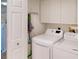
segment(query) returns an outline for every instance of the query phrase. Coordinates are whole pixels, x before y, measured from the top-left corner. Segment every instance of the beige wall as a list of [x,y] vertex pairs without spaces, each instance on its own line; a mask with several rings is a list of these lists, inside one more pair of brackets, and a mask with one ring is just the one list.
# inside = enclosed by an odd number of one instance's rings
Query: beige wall
[[59,27],[63,30],[68,32],[69,31],[69,27],[72,26],[77,27],[77,25],[75,24],[56,24],[50,23],[52,24],[46,24],[46,29],[49,28],[58,28]]
[[40,0],[28,0],[28,6],[29,10],[28,10],[30,14],[31,12],[31,21],[34,28],[31,33],[32,37],[40,34],[44,32],[45,30],[45,28],[44,23],[43,25],[40,21]]

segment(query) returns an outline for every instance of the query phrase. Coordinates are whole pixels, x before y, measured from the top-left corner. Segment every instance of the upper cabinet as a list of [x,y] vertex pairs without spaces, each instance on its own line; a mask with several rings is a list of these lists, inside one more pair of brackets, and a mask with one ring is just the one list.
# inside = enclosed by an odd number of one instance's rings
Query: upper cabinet
[[77,0],[62,0],[61,5],[62,3],[61,7],[61,11],[62,23],[69,24],[77,24]]
[[60,0],[41,0],[41,21],[44,23],[60,23]]
[[77,22],[77,1],[75,0],[41,0],[41,22],[44,23],[57,23],[70,24],[76,24]]

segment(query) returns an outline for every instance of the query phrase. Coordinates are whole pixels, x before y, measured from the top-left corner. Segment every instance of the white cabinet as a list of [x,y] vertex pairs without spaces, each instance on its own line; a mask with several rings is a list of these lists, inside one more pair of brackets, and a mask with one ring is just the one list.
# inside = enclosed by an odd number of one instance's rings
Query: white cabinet
[[61,11],[62,23],[69,24],[76,24],[77,22],[77,0],[62,0],[62,4],[61,7],[62,7]]
[[76,5],[76,0],[41,0],[41,22],[44,23],[57,23],[70,24],[76,24],[77,20],[77,18],[76,11],[77,13],[76,8],[77,10]]
[[60,19],[59,21],[60,17],[60,0],[41,0],[41,22],[46,23],[60,23]]

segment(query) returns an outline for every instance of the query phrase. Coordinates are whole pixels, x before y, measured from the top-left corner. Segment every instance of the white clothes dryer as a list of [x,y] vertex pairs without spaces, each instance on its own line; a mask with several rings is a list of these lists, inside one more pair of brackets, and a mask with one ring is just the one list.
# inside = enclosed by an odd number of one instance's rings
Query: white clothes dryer
[[57,41],[59,41],[62,37],[63,39],[63,31],[62,30],[54,29],[49,29],[43,34],[32,38],[32,59],[52,59],[51,53],[52,55],[52,49],[51,49],[53,44],[57,43]]

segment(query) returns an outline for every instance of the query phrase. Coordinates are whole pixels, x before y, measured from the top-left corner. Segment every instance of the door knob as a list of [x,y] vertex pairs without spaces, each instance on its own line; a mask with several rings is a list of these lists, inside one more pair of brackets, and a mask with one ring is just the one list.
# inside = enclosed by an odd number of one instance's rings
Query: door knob
[[19,43],[16,44],[19,45]]

